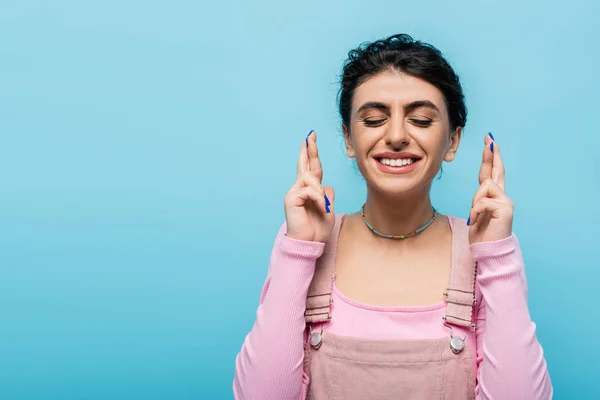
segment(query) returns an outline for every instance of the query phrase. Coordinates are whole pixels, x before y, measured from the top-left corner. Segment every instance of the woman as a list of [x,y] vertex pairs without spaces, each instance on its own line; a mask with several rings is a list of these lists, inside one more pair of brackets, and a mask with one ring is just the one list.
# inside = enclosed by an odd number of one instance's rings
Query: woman
[[500,149],[491,133],[485,136],[478,191],[474,195],[468,221],[439,214],[430,201],[430,188],[444,161],[451,162],[456,156],[467,114],[459,78],[436,48],[405,35],[396,35],[352,50],[343,68],[339,104],[347,156],[355,159],[368,187],[367,200],[359,213],[334,215],[334,190],[321,184],[322,170],[317,149],[317,134],[313,131],[303,140],[297,168],[299,177],[284,198],[286,220],[277,236],[254,327],[249,333],[237,358],[233,390],[237,399],[505,399],[551,399],[552,388],[542,351],[528,310],[525,274],[519,243],[512,232],[513,204],[505,192],[505,178]]

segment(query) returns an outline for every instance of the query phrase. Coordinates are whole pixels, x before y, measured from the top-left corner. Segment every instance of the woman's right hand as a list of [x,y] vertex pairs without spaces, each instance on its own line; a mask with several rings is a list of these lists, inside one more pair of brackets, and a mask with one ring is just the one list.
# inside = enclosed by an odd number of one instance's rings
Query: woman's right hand
[[332,232],[335,221],[335,216],[333,211],[334,195],[333,189],[329,186],[321,187],[323,173],[316,143],[317,135],[312,130],[305,141],[303,141],[298,162],[297,173],[297,180],[285,196],[284,204],[287,227],[286,236],[297,240],[321,242],[326,242]]

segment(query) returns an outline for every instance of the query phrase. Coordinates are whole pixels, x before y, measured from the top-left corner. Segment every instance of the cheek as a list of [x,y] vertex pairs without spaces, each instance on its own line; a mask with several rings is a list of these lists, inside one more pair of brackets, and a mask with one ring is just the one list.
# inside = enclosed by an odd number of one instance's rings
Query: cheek
[[370,150],[374,148],[381,139],[382,134],[378,130],[377,128],[371,128],[365,129],[365,126],[360,126],[352,131],[353,136],[351,141],[357,154],[357,155],[366,156]]
[[419,135],[417,139],[417,142],[422,149],[426,151],[429,156],[435,158],[441,158],[445,153],[448,147],[449,141],[448,137],[446,136],[444,132],[429,132],[429,134]]

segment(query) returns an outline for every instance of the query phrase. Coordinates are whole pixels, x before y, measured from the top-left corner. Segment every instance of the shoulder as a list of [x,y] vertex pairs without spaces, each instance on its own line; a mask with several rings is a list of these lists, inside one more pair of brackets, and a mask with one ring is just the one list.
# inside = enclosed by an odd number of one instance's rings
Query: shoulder
[[351,214],[345,213],[337,213],[335,216],[336,221],[336,225],[341,225],[341,223]]
[[457,216],[451,215],[444,215],[448,218],[449,222],[453,228],[456,226],[462,226],[467,227],[467,220],[463,218]]

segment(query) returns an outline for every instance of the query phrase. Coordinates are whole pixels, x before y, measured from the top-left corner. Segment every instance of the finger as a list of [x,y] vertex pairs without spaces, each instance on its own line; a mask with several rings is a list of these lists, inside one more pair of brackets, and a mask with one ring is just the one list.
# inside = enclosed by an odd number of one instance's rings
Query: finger
[[322,213],[326,215],[327,211],[326,201],[324,195],[322,194],[312,186],[305,186],[298,190],[290,192],[292,206],[301,207],[306,205],[312,202],[318,206],[316,208]]
[[494,182],[491,178],[485,179],[477,190],[472,200],[472,206],[474,207],[482,198],[503,199],[507,197],[504,191],[501,189],[499,185]]
[[325,194],[320,182],[310,171],[306,171],[301,174],[290,190],[298,190],[304,187],[309,186],[314,187],[318,191],[324,196]]
[[301,147],[298,161],[297,170],[297,174],[298,178],[307,170],[308,166],[308,155],[306,143],[307,142],[303,141]]
[[495,215],[504,205],[500,200],[491,198],[481,198],[473,207],[470,212],[470,225],[472,226],[476,224],[482,214],[486,213],[490,213],[493,218]]
[[505,170],[503,162],[498,144],[494,140],[493,145],[493,163],[492,176],[492,180],[497,183],[502,190],[505,191]]
[[493,154],[490,147],[493,142],[489,134],[484,137],[484,147],[482,155],[482,163],[480,168],[479,177],[479,183],[481,184],[485,179],[492,178],[493,160]]
[[309,169],[321,182],[323,174],[321,162],[318,153],[318,148],[316,142],[317,138],[317,134],[313,131],[307,138],[308,148],[308,161]]

